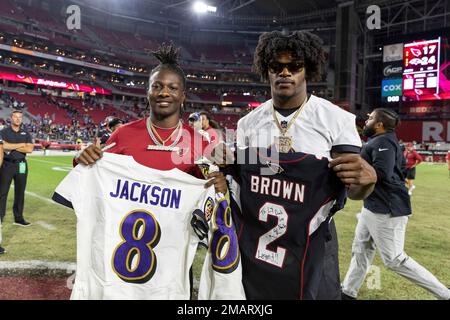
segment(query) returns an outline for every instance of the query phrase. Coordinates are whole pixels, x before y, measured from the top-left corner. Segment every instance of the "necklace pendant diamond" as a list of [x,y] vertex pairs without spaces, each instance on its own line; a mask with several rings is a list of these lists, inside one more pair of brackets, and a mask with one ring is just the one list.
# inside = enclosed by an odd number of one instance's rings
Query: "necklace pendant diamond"
[[174,146],[155,145],[154,145],[148,145],[147,148],[147,150],[164,151],[173,152],[177,152],[179,155],[181,150],[180,147]]
[[288,153],[291,151],[292,147],[292,139],[289,137],[284,136],[280,136],[276,138],[276,144],[278,148],[278,152],[283,153]]

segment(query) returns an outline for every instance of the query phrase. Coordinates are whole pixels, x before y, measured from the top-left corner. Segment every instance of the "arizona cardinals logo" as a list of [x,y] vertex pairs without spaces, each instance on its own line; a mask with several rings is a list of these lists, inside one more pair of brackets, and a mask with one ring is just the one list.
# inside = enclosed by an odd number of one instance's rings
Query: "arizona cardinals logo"
[[265,163],[271,171],[272,171],[276,174],[279,174],[284,172],[284,169],[278,164],[273,162],[267,161]]
[[423,52],[419,49],[415,48],[412,48],[410,49],[412,54],[417,57],[419,57],[422,53]]

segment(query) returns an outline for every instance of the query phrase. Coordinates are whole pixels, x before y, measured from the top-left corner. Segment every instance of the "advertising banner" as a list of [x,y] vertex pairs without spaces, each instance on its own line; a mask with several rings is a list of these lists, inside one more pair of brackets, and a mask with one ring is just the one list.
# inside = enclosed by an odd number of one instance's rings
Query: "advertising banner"
[[0,72],[0,79],[2,79],[10,81],[26,83],[44,86],[46,86],[64,89],[85,92],[90,93],[94,93],[106,95],[111,95],[112,92],[99,87],[95,88],[89,86],[59,81],[55,81],[47,79],[37,78],[26,76],[7,73]]

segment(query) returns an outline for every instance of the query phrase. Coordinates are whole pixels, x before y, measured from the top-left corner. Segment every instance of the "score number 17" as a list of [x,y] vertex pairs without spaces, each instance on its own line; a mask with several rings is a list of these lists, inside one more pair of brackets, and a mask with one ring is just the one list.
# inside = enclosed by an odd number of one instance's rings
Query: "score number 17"
[[424,54],[426,55],[430,54],[430,55],[434,53],[437,47],[437,45],[428,45],[430,46],[426,46],[422,49],[424,50]]

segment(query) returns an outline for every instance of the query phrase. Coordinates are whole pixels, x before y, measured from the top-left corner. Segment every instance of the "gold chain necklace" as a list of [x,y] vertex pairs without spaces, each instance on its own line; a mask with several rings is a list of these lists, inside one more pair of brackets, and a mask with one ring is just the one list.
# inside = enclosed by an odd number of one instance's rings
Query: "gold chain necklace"
[[291,126],[292,126],[296,119],[300,114],[306,104],[307,100],[308,102],[308,97],[306,97],[306,98],[301,105],[294,115],[288,123],[286,127],[287,128],[283,128],[280,123],[276,115],[276,111],[274,106],[272,104],[273,108],[273,116],[275,123],[283,135],[285,135]]
[[166,128],[160,127],[156,125],[152,122],[151,121],[151,126],[155,128],[166,130],[174,129],[178,127],[179,125],[179,123],[176,125],[172,127],[168,128]]
[[[164,140],[161,137],[158,133],[154,126],[152,122],[150,122],[150,126],[152,131],[156,136],[160,142],[164,146],[166,142],[168,142],[172,137],[179,129],[181,122],[178,123],[178,124],[168,138]],[[173,128],[169,128],[167,129],[171,129]]]
[[285,128],[281,125],[276,115],[276,110],[272,103],[272,112],[275,123],[281,133],[281,136],[277,137],[276,140],[276,144],[278,147],[278,151],[281,153],[287,153],[291,151],[292,147],[292,138],[287,136],[286,136],[288,131],[300,114],[306,104],[308,100],[307,96],[299,108],[295,113],[291,119],[287,124]]

